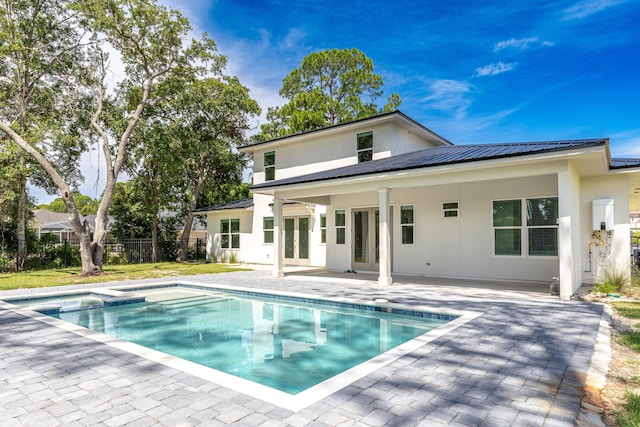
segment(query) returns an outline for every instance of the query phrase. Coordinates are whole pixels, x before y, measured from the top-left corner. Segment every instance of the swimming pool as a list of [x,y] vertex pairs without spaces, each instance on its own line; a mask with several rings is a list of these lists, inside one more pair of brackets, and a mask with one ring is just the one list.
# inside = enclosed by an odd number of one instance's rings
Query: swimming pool
[[[131,303],[107,306],[76,307],[62,306],[58,312],[48,312],[55,318],[216,370],[246,381],[255,389],[256,383],[266,387],[268,392],[277,390],[290,396],[304,395],[303,402],[309,401],[309,396],[319,390],[329,393],[386,363],[438,336],[437,330],[450,323],[458,323],[459,315],[432,313],[388,305],[349,303],[286,295],[269,295],[256,292],[182,284],[126,288],[128,296],[144,297],[145,303],[130,299]],[[248,386],[245,382],[240,391],[246,392]],[[307,406],[299,402],[288,407]],[[225,385],[238,382],[227,379]],[[279,397],[278,404],[287,407]]]

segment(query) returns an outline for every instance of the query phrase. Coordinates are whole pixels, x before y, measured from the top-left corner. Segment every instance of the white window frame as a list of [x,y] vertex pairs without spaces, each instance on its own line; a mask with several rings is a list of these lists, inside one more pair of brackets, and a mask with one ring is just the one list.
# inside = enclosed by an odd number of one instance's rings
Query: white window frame
[[[274,240],[274,217],[272,216],[267,216],[263,217],[263,243],[266,244],[273,244]],[[265,221],[270,219],[272,223],[272,228],[266,228],[265,225]],[[271,234],[271,241],[267,241],[266,237],[268,232],[272,233]]]
[[[400,225],[401,229],[400,236],[400,240],[402,245],[415,245],[415,205],[411,204],[412,205],[400,205],[399,210],[400,208]],[[404,208],[411,208],[411,222],[404,222],[402,213]],[[411,242],[405,242],[404,239],[405,235],[404,230],[411,227]]]
[[[334,225],[336,233],[336,245],[346,245],[346,209],[338,209],[334,211]],[[337,221],[339,212],[343,217],[345,222],[341,225],[338,225],[338,221]],[[342,242],[339,241],[340,234],[342,234]]]
[[[559,227],[556,214],[556,225],[529,225],[527,214],[527,202],[531,200],[542,199],[554,199],[558,200],[558,195],[552,196],[530,196],[519,198],[515,198],[495,199],[491,201],[492,222],[493,256],[496,257],[521,258],[533,258],[537,259],[546,258],[558,258],[558,252],[560,243],[556,233],[556,255],[541,255],[531,254],[529,233],[531,229],[555,229],[557,234]],[[494,202],[515,201],[518,200],[520,203],[520,225],[499,226],[495,226],[493,222],[493,210]],[[495,231],[498,229],[518,229],[520,234],[520,254],[496,254],[496,248]]]
[[[458,218],[459,216],[459,212],[460,206],[459,201],[449,201],[445,202],[442,202],[442,218],[448,220],[453,220]],[[450,212],[455,212],[455,215],[447,216],[447,213],[452,213]],[[455,207],[447,206],[445,205],[452,205],[455,204]]]
[[[264,175],[265,181],[271,181],[275,180],[276,170],[276,155],[275,151],[269,151],[264,153],[263,159],[264,165]],[[269,155],[270,154],[274,155],[273,156],[273,164],[267,164],[267,155]],[[268,170],[273,171],[272,173],[272,177],[268,177]]]
[[[220,220],[220,245],[222,249],[240,249],[240,218],[226,218]],[[224,228],[223,223],[227,222],[228,232],[224,232]],[[233,231],[232,224],[237,224],[237,231]],[[226,235],[227,241],[227,245],[223,244]],[[234,236],[237,242],[237,246],[234,246]]]
[[319,217],[320,240],[320,243],[324,245],[326,242],[327,238],[326,213],[321,213]]
[[[356,158],[358,159],[358,163],[362,163],[364,162],[373,160],[374,146],[373,135],[373,131],[362,132],[357,134],[356,141]],[[366,137],[371,136],[371,147],[360,148],[360,141],[361,137]],[[360,154],[370,152],[370,158],[365,160],[360,160]]]

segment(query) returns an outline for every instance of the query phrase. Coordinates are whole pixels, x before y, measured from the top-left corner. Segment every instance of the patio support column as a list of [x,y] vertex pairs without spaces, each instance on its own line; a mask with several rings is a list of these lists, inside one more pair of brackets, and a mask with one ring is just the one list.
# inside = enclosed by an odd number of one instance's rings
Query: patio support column
[[274,223],[274,235],[273,246],[274,250],[273,259],[273,267],[272,276],[276,278],[284,277],[283,266],[283,216],[282,212],[283,206],[283,200],[279,198],[274,197],[273,203]]
[[389,198],[390,196],[390,188],[378,188],[379,198],[379,274],[378,283],[381,285],[392,285],[391,268],[391,247],[390,224],[389,212],[390,208]]
[[558,247],[560,298],[568,301],[581,284],[582,279],[581,274],[582,267],[580,253],[580,179],[572,164],[568,162],[566,170],[558,172]]

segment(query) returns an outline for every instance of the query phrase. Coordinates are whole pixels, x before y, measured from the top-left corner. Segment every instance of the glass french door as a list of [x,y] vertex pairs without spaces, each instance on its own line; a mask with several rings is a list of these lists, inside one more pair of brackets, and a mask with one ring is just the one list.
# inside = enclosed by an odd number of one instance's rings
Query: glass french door
[[374,208],[358,209],[353,211],[353,250],[352,267],[354,270],[375,271],[379,269],[379,210]]
[[289,217],[284,219],[284,253],[285,263],[289,264],[304,265],[309,265],[309,217]]

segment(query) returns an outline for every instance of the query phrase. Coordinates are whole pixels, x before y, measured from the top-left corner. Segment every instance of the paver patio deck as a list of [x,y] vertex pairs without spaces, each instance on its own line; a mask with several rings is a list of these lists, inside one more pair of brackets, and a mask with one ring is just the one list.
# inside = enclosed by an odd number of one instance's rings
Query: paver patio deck
[[[4,307],[0,307],[0,412],[3,425],[16,426],[96,425],[169,426],[217,425],[268,426],[382,426],[440,425],[461,426],[575,426],[583,389],[603,311],[603,305],[584,302],[562,301],[542,293],[547,288],[521,287],[522,292],[513,291],[514,287],[457,281],[400,278],[390,287],[378,286],[373,276],[357,275],[291,274],[282,279],[272,279],[268,271],[249,271],[215,275],[189,276],[188,281],[295,292],[368,301],[381,297],[400,304],[430,306],[435,310],[471,310],[483,313],[478,317],[307,408],[294,412],[226,388],[186,373],[21,315]],[[73,289],[151,282],[147,280],[78,286]],[[0,292],[0,298],[26,293],[22,290]],[[33,294],[55,292],[54,288],[32,290]]]

